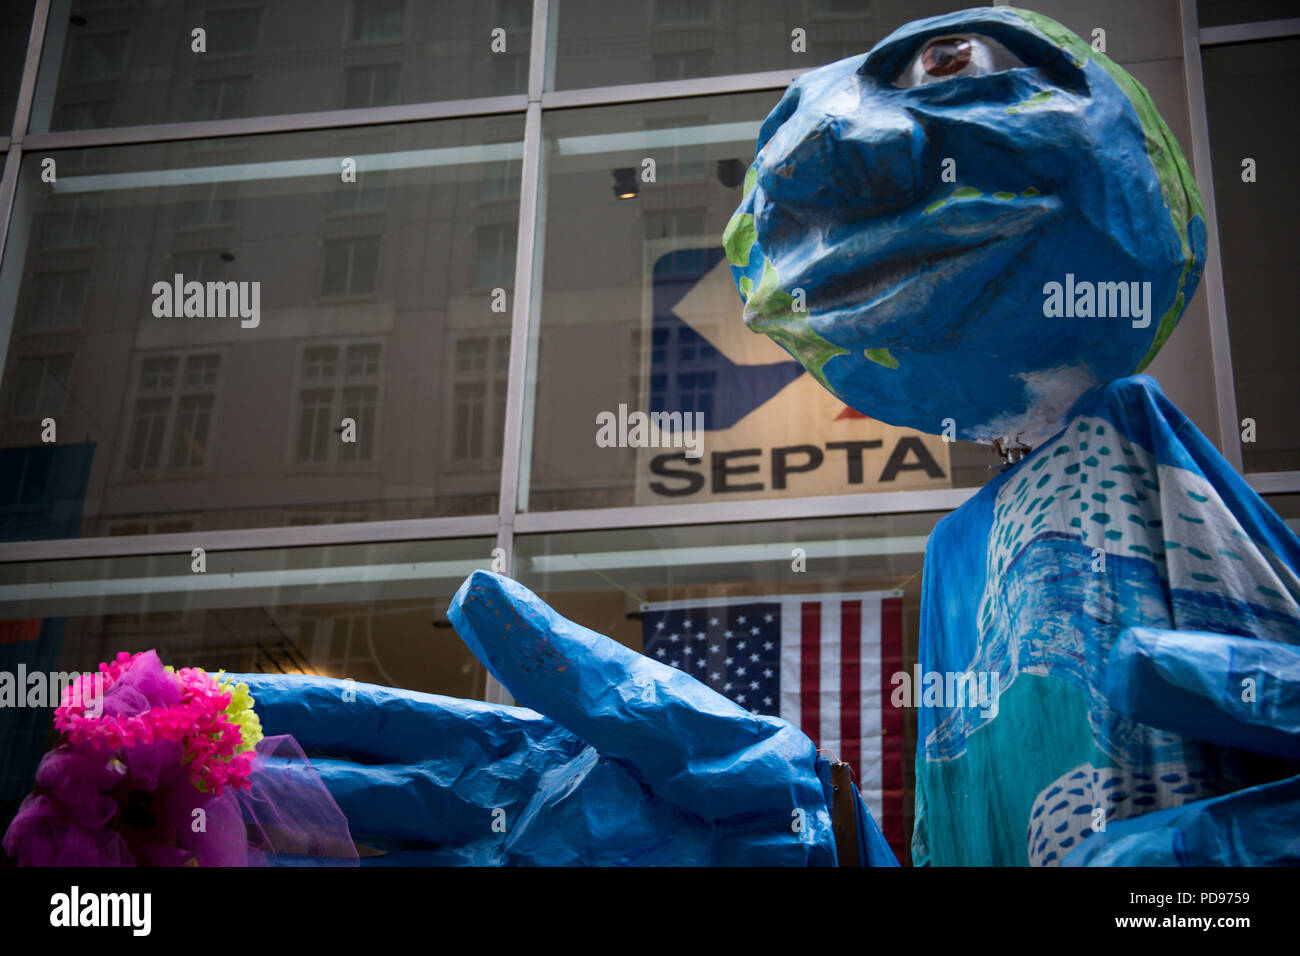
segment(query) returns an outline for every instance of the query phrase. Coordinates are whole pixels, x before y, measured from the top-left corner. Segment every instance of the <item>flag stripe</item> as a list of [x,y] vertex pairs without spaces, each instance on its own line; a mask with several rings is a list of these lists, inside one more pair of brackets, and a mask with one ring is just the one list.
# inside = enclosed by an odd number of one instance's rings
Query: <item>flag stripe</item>
[[801,668],[800,683],[801,703],[800,728],[820,747],[820,665],[821,605],[817,602],[804,602],[801,608]]
[[840,667],[841,708],[840,719],[841,759],[852,766],[860,784],[862,771],[860,756],[860,721],[861,717],[860,680],[862,642],[860,601],[845,601],[841,604]]
[[878,823],[883,812],[881,778],[881,702],[880,689],[881,652],[880,629],[881,624],[880,599],[863,601],[861,626],[862,660],[860,686],[861,706],[860,741],[862,766],[857,769],[859,787],[868,806]]
[[840,688],[840,602],[823,600],[819,602],[821,616],[820,639],[821,644],[819,694],[820,708],[820,727],[819,746],[826,752],[826,756],[840,758],[841,748]]
[[897,855],[902,857],[904,836],[902,759],[903,753],[903,715],[901,709],[887,705],[892,687],[890,679],[891,675],[902,670],[901,623],[902,601],[900,597],[890,597],[881,601],[881,659],[880,673],[882,733],[881,741],[882,833]]
[[783,719],[795,726],[802,727],[801,696],[801,651],[795,653],[790,650],[801,648],[802,621],[801,611],[802,602],[794,598],[784,598],[781,607],[781,649],[779,674],[780,684],[780,714]]

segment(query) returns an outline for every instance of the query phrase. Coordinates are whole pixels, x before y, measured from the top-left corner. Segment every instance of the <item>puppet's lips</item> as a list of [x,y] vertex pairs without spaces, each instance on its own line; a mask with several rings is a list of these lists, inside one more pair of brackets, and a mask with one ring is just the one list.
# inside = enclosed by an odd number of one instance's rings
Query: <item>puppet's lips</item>
[[[1058,199],[1038,196],[1008,201],[980,197],[950,202],[933,215],[913,211],[868,225],[836,225],[839,237],[829,234],[808,251],[803,268],[790,274],[778,265],[783,289],[791,293],[797,288],[803,288],[808,312],[825,314],[847,309],[859,310],[898,291],[911,280],[963,268],[967,256],[1023,234],[1046,215],[1060,208]],[[766,323],[756,310],[746,309],[744,319],[753,331],[762,331]]]
[[863,269],[853,270],[836,276],[818,288],[815,298],[816,311],[827,312],[853,305],[864,306],[890,293],[909,280],[929,272],[942,271],[944,264],[999,241],[1003,236],[994,235],[975,243],[942,250],[906,254],[874,264]]

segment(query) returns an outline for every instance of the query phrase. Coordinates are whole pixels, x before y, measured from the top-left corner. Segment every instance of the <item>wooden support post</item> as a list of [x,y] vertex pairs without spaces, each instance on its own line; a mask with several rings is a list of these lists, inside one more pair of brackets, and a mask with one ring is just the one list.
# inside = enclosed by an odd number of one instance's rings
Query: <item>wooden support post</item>
[[853,794],[851,767],[846,763],[838,762],[831,765],[831,779],[833,790],[832,821],[837,853],[838,865],[842,867],[859,867],[858,844],[857,811]]

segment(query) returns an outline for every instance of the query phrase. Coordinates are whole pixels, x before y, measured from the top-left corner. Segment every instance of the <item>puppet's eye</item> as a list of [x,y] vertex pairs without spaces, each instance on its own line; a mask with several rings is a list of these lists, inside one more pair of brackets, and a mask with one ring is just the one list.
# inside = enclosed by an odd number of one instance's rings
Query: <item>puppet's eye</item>
[[991,38],[978,35],[956,35],[931,38],[921,49],[897,79],[895,86],[907,88],[932,84],[960,76],[979,76],[1025,66],[1023,62],[999,43]]

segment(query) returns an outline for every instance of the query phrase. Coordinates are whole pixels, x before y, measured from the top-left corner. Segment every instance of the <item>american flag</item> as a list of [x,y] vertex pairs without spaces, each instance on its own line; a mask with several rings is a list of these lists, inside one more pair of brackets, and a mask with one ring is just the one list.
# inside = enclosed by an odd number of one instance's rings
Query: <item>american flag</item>
[[849,763],[864,799],[895,853],[903,854],[902,712],[887,705],[893,687],[889,677],[901,669],[901,591],[838,594],[810,594],[651,603],[642,609],[643,653],[684,671],[753,713],[780,716],[802,729],[824,753]]

